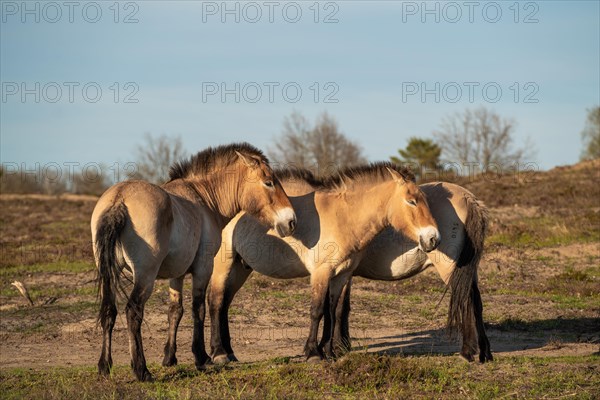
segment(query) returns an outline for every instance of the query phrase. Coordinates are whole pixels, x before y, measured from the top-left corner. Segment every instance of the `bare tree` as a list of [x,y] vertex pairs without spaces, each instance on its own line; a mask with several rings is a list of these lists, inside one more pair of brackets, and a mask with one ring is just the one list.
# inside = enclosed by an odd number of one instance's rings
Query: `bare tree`
[[584,146],[584,149],[581,156],[581,160],[600,158],[600,106],[598,106],[587,110],[588,114],[585,127],[581,134]]
[[443,119],[440,131],[434,132],[438,143],[443,149],[444,158],[449,161],[456,162],[462,165],[471,165],[475,163],[480,170],[486,170],[491,166],[505,170],[525,161],[533,156],[533,148],[530,144],[520,148],[515,148],[513,144],[514,140],[515,121],[501,117],[497,114],[482,107],[474,110],[468,109],[461,113],[454,114]]
[[183,143],[180,136],[173,136],[161,135],[156,137],[146,132],[144,136],[144,143],[137,147],[137,170],[134,176],[137,179],[142,179],[157,184],[161,184],[168,181],[169,169],[172,164],[186,157],[187,154],[183,147]]
[[63,193],[67,190],[65,182],[59,171],[48,169],[40,169],[32,173],[32,171],[24,171],[19,168],[15,169],[11,168],[4,168],[4,166],[0,166],[0,193],[7,193],[30,194],[34,193],[39,194],[59,195]]
[[110,186],[111,181],[108,175],[106,166],[98,166],[98,168],[92,168],[73,173],[70,184],[70,192],[77,194],[82,194],[99,196]]
[[334,172],[338,169],[367,162],[362,153],[362,148],[356,143],[345,136],[340,130],[336,121],[326,113],[321,114],[317,119],[314,126],[311,126],[307,119],[299,113],[295,112],[284,119],[284,128],[282,134],[274,148],[268,148],[269,156],[276,162],[292,166],[316,169],[317,174],[324,175]]

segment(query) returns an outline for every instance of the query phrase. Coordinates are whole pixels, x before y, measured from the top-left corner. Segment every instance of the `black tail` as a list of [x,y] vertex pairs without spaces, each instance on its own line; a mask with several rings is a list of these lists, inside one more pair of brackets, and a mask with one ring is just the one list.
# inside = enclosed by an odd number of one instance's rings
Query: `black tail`
[[[450,277],[449,283],[451,295],[447,326],[451,332],[460,331],[465,339],[465,335],[469,336],[477,320],[477,313],[481,314],[482,305],[477,284],[477,268],[483,252],[485,235],[488,223],[488,211],[482,203],[476,200],[474,196],[469,194],[465,196],[468,208],[465,226],[465,241],[457,264]],[[467,344],[473,355],[477,352],[475,341],[469,340],[463,340],[463,345]]]
[[125,206],[121,201],[109,209],[101,216],[97,226],[96,239],[97,260],[98,264],[96,280],[98,287],[98,295],[101,301],[98,317],[98,321],[103,327],[109,318],[113,318],[117,311],[116,306],[116,295],[119,290],[124,293],[124,289],[120,280],[122,266],[118,262],[116,258],[116,247],[119,243],[121,233],[125,227],[128,214]]

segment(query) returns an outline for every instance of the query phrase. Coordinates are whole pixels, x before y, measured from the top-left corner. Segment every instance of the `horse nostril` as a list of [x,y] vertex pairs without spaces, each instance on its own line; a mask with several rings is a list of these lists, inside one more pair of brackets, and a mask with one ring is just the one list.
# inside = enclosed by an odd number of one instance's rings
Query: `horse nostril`
[[289,228],[292,233],[295,229],[296,225],[296,220],[290,220],[289,223]]
[[439,244],[439,241],[437,236],[435,236],[430,239],[430,247],[432,250],[436,248]]
[[420,245],[422,250],[428,252],[432,251],[438,247],[439,243],[439,239],[437,236],[433,236],[428,239],[428,240],[422,237],[419,239]]

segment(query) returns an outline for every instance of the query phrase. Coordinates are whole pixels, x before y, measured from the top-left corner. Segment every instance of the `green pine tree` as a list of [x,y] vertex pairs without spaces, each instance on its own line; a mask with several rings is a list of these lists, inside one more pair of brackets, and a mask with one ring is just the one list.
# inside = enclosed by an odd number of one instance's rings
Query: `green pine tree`
[[442,150],[432,139],[423,139],[411,136],[405,149],[399,149],[398,152],[401,157],[392,156],[391,161],[398,164],[408,164],[418,166],[420,170],[425,169],[436,170],[440,163],[440,157]]

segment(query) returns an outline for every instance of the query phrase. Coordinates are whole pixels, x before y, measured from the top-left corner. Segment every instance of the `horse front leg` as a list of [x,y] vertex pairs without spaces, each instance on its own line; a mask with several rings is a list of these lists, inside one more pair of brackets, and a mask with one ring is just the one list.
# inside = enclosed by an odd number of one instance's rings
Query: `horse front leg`
[[179,278],[171,279],[169,292],[170,298],[170,304],[168,314],[168,320],[169,328],[167,341],[164,348],[164,358],[162,362],[162,366],[173,366],[177,364],[176,351],[177,350],[176,339],[179,324],[183,315],[182,293],[184,277],[183,276]]
[[316,269],[311,276],[311,284],[312,292],[310,316],[311,320],[309,335],[304,350],[305,355],[308,361],[317,361],[323,359],[323,356],[317,344],[317,338],[319,325],[323,316],[325,300],[328,292],[329,283],[331,278],[331,270],[326,266]]
[[129,337],[129,343],[131,359],[131,366],[138,380],[147,382],[154,380],[147,368],[143,348],[141,332],[141,325],[143,320],[145,304],[152,292],[154,284],[153,280],[149,279],[145,282],[136,281],[126,306],[126,313]]
[[212,257],[209,262],[201,263],[194,267],[192,274],[192,307],[193,323],[194,327],[193,332],[192,351],[195,358],[195,365],[198,370],[204,369],[211,361],[205,349],[204,336],[204,326],[206,310],[206,291],[212,272]]
[[239,290],[251,274],[252,270],[244,267],[239,259],[233,259],[230,264],[222,264],[217,261],[218,255],[215,259],[215,268],[210,282],[209,301],[209,308],[211,319],[211,355],[214,363],[221,364],[233,361],[238,361],[231,346],[231,341],[228,316],[228,310],[235,295]]

